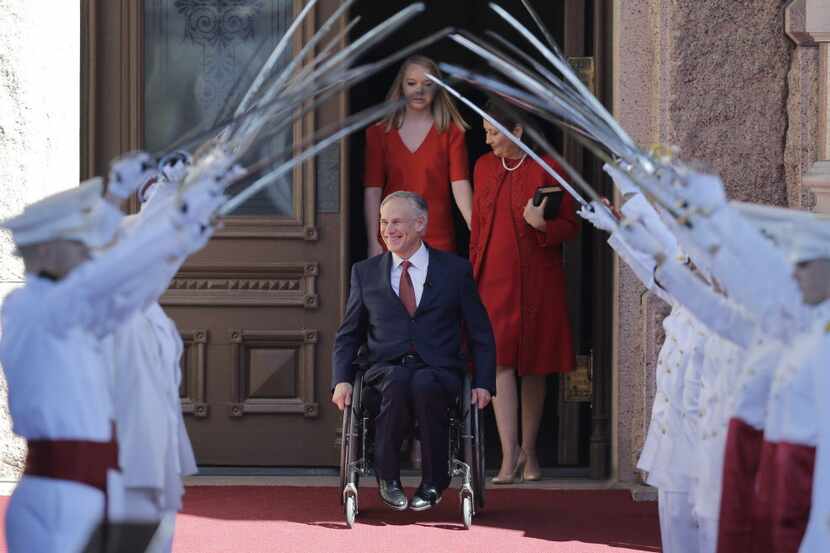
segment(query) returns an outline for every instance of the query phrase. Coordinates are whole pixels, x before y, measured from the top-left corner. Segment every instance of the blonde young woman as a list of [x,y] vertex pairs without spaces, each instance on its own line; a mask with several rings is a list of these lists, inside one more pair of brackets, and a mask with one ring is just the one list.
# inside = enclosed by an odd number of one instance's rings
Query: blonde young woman
[[402,97],[407,99],[406,105],[382,121],[368,128],[366,134],[364,209],[368,239],[368,257],[383,253],[383,246],[377,235],[379,207],[383,198],[398,190],[416,192],[427,201],[429,208],[429,225],[424,239],[432,248],[452,252],[456,250],[452,213],[451,194],[468,226],[471,220],[472,198],[465,134],[468,127],[447,93],[427,78],[427,74],[441,75],[435,62],[423,56],[413,56],[403,63],[387,95],[387,101],[396,101]]

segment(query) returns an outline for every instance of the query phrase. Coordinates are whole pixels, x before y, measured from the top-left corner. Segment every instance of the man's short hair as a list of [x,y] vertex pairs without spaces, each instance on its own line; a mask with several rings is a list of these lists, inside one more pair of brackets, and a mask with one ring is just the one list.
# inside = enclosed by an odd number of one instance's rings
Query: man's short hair
[[390,194],[383,199],[380,206],[382,208],[387,203],[392,200],[397,199],[405,200],[421,215],[426,219],[428,218],[428,206],[426,200],[420,195],[414,192],[408,191],[397,191]]

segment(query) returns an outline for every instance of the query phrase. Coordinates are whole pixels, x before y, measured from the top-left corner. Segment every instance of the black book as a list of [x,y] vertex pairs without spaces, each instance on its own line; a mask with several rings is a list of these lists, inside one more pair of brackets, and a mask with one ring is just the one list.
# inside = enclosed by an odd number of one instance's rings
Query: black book
[[542,204],[544,198],[547,198],[543,215],[544,219],[549,220],[557,218],[559,213],[560,208],[564,192],[560,186],[541,186],[535,192],[532,201],[533,205],[537,207]]

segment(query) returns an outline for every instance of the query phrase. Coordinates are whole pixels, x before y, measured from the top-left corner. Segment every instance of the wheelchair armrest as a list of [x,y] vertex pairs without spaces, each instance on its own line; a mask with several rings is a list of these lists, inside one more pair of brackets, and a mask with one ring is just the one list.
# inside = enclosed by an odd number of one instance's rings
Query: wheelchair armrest
[[361,372],[365,372],[369,367],[369,354],[367,344],[362,344],[359,349],[356,356],[352,364],[355,369],[355,373]]

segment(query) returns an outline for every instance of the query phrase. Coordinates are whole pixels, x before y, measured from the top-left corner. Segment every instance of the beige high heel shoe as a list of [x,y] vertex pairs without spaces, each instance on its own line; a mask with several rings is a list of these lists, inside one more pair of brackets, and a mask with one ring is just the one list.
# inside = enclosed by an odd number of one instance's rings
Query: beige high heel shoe
[[[522,462],[524,469],[522,473],[522,479],[525,481],[538,481],[542,480],[542,475],[541,471],[531,473],[526,470],[527,466],[527,454],[522,449]],[[538,459],[537,462],[538,465]]]
[[523,470],[525,462],[522,458],[522,452],[520,451],[516,458],[512,473],[504,478],[497,475],[491,479],[491,483],[498,485],[503,485],[523,482],[522,481],[523,477]]

